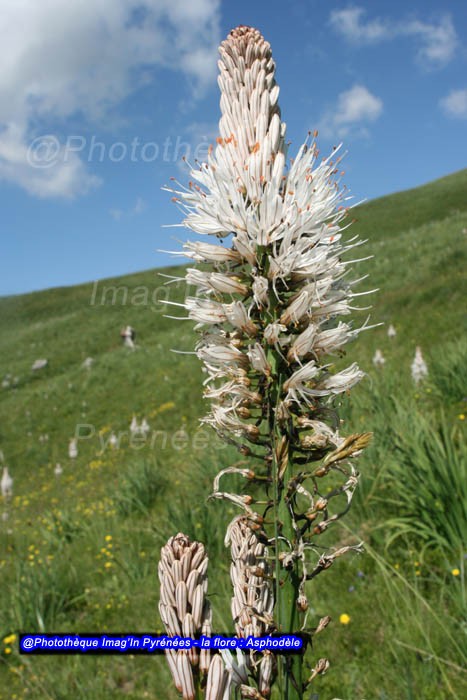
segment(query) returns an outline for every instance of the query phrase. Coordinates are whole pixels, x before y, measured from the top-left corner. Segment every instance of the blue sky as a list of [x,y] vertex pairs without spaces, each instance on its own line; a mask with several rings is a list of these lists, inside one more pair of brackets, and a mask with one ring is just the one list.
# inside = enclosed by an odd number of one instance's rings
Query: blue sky
[[335,2],[331,0],[278,1],[152,0],[1,0],[0,33],[3,60],[0,69],[0,197],[1,223],[0,294],[11,294],[99,279],[172,263],[173,259],[157,249],[178,249],[183,232],[162,226],[179,222],[181,216],[161,187],[173,176],[186,181],[190,178],[181,161],[183,154],[201,158],[215,138],[219,116],[216,60],[218,44],[232,28],[241,23],[257,27],[272,45],[280,88],[280,104],[293,154],[309,130],[319,129],[318,143],[324,156],[342,140],[346,151],[344,181],[357,201],[413,187],[467,166],[467,4],[457,0]]

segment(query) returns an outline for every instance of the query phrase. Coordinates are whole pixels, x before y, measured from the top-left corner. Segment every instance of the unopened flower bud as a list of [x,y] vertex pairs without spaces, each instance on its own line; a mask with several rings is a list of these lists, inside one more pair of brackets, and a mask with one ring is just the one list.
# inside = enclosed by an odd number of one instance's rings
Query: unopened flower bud
[[318,662],[315,668],[316,668],[317,673],[322,675],[322,674],[326,673],[329,668],[330,664],[329,660],[325,658],[321,658]]
[[331,617],[330,616],[326,616],[322,618],[321,618],[316,629],[315,628],[314,634],[317,634],[321,632],[328,626],[331,621]]

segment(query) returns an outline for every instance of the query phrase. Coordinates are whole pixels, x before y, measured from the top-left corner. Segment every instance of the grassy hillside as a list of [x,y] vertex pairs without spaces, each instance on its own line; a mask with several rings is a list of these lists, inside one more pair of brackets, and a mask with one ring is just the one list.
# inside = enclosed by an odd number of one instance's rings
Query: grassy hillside
[[[210,586],[217,630],[230,631],[228,557],[222,543],[225,525],[235,512],[223,503],[206,502],[215,472],[240,458],[197,422],[204,413],[201,369],[195,356],[175,354],[170,349],[193,350],[192,324],[164,318],[164,300],[182,301],[184,285],[165,286],[159,272],[181,276],[184,269],[175,267],[77,286],[0,299],[0,447],[14,480],[14,494],[0,522],[0,568],[3,586],[0,601],[0,699],[176,698],[164,659],[156,657],[21,657],[11,636],[21,631],[162,632],[158,611],[157,565],[160,546],[179,530],[205,542],[211,555]],[[461,529],[465,506],[465,453],[461,436],[466,411],[465,254],[467,223],[467,169],[417,189],[388,196],[355,208],[352,232],[368,240],[355,257],[374,256],[356,266],[358,275],[370,274],[357,291],[379,288],[373,296],[358,298],[358,306],[372,305],[371,322],[387,324],[366,332],[349,348],[348,358],[357,360],[369,376],[342,404],[343,432],[370,430],[376,434],[371,448],[360,463],[362,482],[359,496],[340,539],[363,538],[367,554],[341,561],[309,588],[314,615],[330,614],[334,622],[316,642],[315,657],[329,656],[332,669],[314,687],[321,700],[335,697],[374,700],[461,698],[465,692],[460,620],[465,613],[464,558]],[[409,371],[416,344],[421,346],[430,371],[428,382],[414,388]],[[132,441],[128,428],[133,415],[147,418],[151,429],[147,440]],[[129,323],[137,330],[137,349],[134,353],[122,347],[118,331]],[[387,357],[384,370],[374,370],[371,360],[377,347]],[[68,442],[78,436],[78,457],[68,458]],[[41,357],[48,360],[47,367],[33,372],[32,363]],[[395,339],[386,337],[389,322],[398,330]],[[355,313],[356,323],[363,323],[369,311]],[[342,613],[351,616],[349,625],[338,622]],[[94,359],[90,370],[82,365],[87,356]],[[111,431],[117,436],[118,446],[109,445]],[[60,476],[53,474],[57,462],[64,468]]]

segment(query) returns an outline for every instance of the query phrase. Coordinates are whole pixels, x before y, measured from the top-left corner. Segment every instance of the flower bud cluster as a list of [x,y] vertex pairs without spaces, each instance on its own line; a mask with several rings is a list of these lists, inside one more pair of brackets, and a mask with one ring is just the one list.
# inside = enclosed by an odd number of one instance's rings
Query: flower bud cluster
[[[261,542],[249,525],[247,517],[239,516],[234,519],[229,526],[226,536],[226,545],[230,545],[232,561],[230,571],[233,593],[231,604],[236,633],[239,638],[262,637],[275,631],[273,614],[274,602],[273,577],[267,547]],[[248,686],[248,692],[254,692],[247,675],[248,669],[257,686],[257,696],[247,694],[242,697],[268,698],[275,675],[275,667],[273,655],[267,651],[260,654],[251,653],[251,660],[237,659],[237,666],[232,660],[229,667],[233,683],[240,687],[243,693]]]
[[268,551],[265,545],[259,541],[256,535],[248,524],[247,518],[240,516],[233,520],[229,527],[226,538],[226,544],[230,544],[232,561],[230,571],[233,589],[232,606],[232,615],[235,625],[237,636],[241,638],[246,638],[251,636],[262,637],[273,631],[273,612],[274,604],[273,581],[271,568],[268,562]]
[[[162,549],[158,569],[160,584],[160,593],[159,612],[168,635],[193,638],[197,635],[211,636],[212,614],[210,604],[206,597],[208,582],[207,575],[208,559],[203,543],[193,542],[185,535],[179,533],[170,539]],[[166,655],[176,687],[182,693],[184,700],[192,700],[195,696],[195,684],[194,675],[207,676],[211,661],[209,649],[202,648],[200,652],[194,647],[186,650],[166,650]]]

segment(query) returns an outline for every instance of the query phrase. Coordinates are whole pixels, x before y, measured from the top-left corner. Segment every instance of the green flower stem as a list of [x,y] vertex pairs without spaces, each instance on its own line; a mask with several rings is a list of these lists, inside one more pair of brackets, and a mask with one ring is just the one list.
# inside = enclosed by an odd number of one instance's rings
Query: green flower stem
[[[300,579],[299,574],[299,561],[294,560],[291,570],[284,569],[280,557],[281,553],[289,553],[288,546],[281,546],[284,538],[295,545],[295,534],[291,515],[285,500],[284,487],[293,476],[293,464],[289,459],[285,471],[281,476],[276,449],[283,437],[272,407],[278,405],[283,376],[277,372],[277,354],[268,348],[268,360],[271,365],[273,378],[270,394],[270,433],[273,438],[273,464],[275,551],[275,620],[279,634],[293,634],[298,632],[300,628],[299,612],[297,606]],[[295,654],[287,656],[278,655],[278,684],[282,700],[302,700],[302,674],[303,654]]]
[[[277,622],[281,634],[293,634],[298,632],[300,628],[299,612],[297,606],[297,601],[299,593],[299,561],[294,560],[293,566],[288,572],[282,567],[279,561],[276,570],[280,577],[276,590]],[[283,695],[284,700],[301,700],[303,696],[302,689],[302,669],[303,657],[301,653],[287,656],[282,656],[278,659],[284,684]],[[292,523],[291,516],[284,498],[283,487],[279,485],[278,518],[281,525],[281,533],[293,546],[295,539],[295,534]],[[289,461],[283,477],[285,484],[292,477],[292,465]],[[276,561],[278,560],[281,547],[276,546]]]

